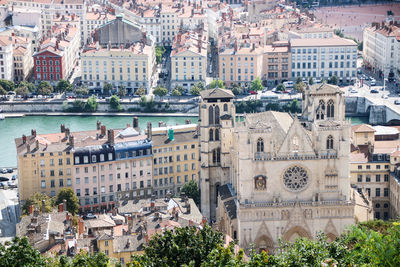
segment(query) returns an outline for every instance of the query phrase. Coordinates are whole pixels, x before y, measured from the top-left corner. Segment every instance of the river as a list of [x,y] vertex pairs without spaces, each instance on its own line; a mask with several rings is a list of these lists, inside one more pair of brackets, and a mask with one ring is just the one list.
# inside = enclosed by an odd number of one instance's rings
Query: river
[[[108,128],[124,128],[128,123],[132,126],[132,117],[114,116],[31,116],[25,116],[27,117],[15,118],[7,118],[4,120],[0,120],[0,142],[1,146],[0,151],[0,167],[13,167],[17,166],[16,150],[15,147],[14,139],[23,135],[30,135],[32,129],[36,129],[38,134],[53,133],[60,131],[60,124],[65,124],[72,132],[77,131],[92,130],[96,129],[96,123],[99,119]],[[151,122],[153,127],[157,127],[159,121],[163,121],[168,125],[184,124],[186,119],[191,119],[192,123],[197,123],[197,117],[139,117],[139,124],[140,128],[145,129],[147,122]],[[356,118],[352,118],[352,124],[366,123],[365,118],[354,117]]]

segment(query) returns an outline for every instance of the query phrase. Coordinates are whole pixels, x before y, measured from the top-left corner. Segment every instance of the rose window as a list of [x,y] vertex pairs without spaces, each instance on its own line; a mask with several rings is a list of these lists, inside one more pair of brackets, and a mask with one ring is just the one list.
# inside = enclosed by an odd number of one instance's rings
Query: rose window
[[304,189],[308,182],[308,176],[307,172],[304,168],[297,166],[293,166],[286,170],[284,174],[283,179],[285,185],[288,190],[293,191],[299,191],[303,189]]

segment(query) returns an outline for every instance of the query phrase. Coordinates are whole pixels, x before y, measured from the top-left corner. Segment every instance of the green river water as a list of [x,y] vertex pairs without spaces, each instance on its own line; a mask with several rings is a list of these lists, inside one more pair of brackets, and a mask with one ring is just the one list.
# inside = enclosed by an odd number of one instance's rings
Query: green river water
[[[108,128],[124,128],[128,123],[132,126],[132,117],[114,116],[25,116],[27,117],[15,118],[7,118],[4,120],[0,120],[0,167],[14,167],[17,165],[16,152],[14,141],[14,139],[23,135],[30,135],[31,129],[36,129],[38,134],[53,133],[60,131],[60,124],[65,124],[72,132],[75,131],[92,130],[96,129],[96,123],[99,119]],[[163,121],[168,125],[184,124],[185,119],[191,119],[192,123],[197,123],[197,117],[139,117],[139,126],[144,130],[148,122],[152,122],[153,127],[157,127],[159,121]],[[352,120],[352,124],[366,123],[365,118],[354,117]]]

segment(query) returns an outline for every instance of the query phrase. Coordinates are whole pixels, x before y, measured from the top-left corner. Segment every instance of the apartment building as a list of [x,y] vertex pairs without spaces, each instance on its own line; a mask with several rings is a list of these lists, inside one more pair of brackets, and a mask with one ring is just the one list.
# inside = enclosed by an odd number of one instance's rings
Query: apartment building
[[0,36],[0,78],[3,79],[13,81],[14,79],[14,73],[13,52],[13,38],[10,36]]
[[257,46],[253,43],[251,47],[245,46],[239,46],[236,42],[233,47],[229,47],[225,48],[219,50],[218,63],[219,61],[219,75],[228,87],[234,84],[238,84],[244,87],[248,87],[253,80],[257,77],[262,78],[262,73],[264,48],[261,46]]
[[291,60],[289,44],[290,43],[283,41],[279,42],[275,42],[271,45],[264,46],[263,60],[262,75],[262,79],[267,81],[268,85],[276,85],[281,82],[287,80],[291,79]]
[[348,81],[356,79],[357,58],[357,44],[352,40],[341,38],[325,38],[317,39],[310,38],[306,39],[291,39],[290,41],[292,61],[292,79],[299,77],[307,78],[308,77],[327,79],[334,75],[338,77],[340,81]]
[[13,49],[14,71],[14,81],[18,82],[26,80],[30,77],[33,71],[34,66],[32,54],[32,42],[30,39],[21,37],[13,37],[14,42],[13,43],[14,48]]
[[179,32],[174,39],[174,42],[172,46],[171,59],[171,89],[178,85],[184,87],[188,92],[192,86],[198,82],[204,83],[207,75],[207,58],[208,36],[206,31],[201,29],[197,31],[190,31],[183,33]]
[[155,64],[155,53],[154,46],[150,46],[143,43],[137,43],[128,47],[120,48],[109,48],[111,47],[102,48],[98,45],[94,45],[81,53],[82,78],[82,82],[90,88],[97,88],[98,90],[102,90],[104,83],[111,83],[116,89],[120,84],[126,87],[128,92],[131,93],[142,87],[148,90],[151,85]]
[[0,29],[0,36],[14,36],[28,38],[31,40],[31,45],[32,53],[35,52],[40,44],[41,38],[41,32],[37,26],[25,26],[18,25],[14,26],[10,26],[3,28]]
[[364,28],[363,35],[363,57],[365,66],[370,69],[381,77],[387,78],[391,80],[395,79],[399,80],[398,70],[400,70],[400,44],[399,40],[400,36],[400,26],[396,23],[391,22],[387,23],[382,22],[381,24],[378,23],[374,23],[369,27]]
[[185,124],[187,125],[173,126],[165,126],[156,128],[152,128],[153,156],[153,188],[155,196],[161,198],[166,196],[169,191],[173,195],[179,194],[182,186],[192,180],[198,181],[199,163],[199,144],[196,124]]

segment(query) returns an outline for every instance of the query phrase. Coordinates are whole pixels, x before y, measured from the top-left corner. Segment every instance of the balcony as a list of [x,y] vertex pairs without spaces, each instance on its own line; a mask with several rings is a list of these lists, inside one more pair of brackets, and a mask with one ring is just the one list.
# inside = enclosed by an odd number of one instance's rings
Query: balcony
[[317,154],[297,154],[296,152],[284,155],[283,154],[277,155],[278,154],[272,155],[272,153],[260,152],[256,152],[254,155],[254,160],[257,161],[271,161],[298,160],[305,160],[326,159],[330,159],[337,158],[337,154],[336,150],[324,150]]

